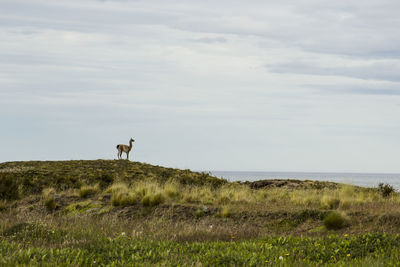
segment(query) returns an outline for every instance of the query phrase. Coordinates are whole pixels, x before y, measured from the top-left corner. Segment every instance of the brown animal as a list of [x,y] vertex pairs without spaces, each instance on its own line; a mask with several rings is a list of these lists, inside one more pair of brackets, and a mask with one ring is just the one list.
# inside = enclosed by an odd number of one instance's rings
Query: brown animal
[[132,144],[134,141],[134,140],[132,137],[129,142],[129,146],[127,145],[122,144],[118,144],[116,147],[118,151],[118,159],[120,159],[122,158],[122,154],[124,151],[127,155],[127,160],[129,160],[129,152],[130,152],[132,148]]

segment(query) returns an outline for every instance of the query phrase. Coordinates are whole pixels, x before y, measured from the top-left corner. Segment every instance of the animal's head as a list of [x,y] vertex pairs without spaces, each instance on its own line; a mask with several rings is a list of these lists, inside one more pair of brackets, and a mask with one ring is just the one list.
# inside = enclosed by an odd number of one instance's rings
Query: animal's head
[[136,141],[132,138],[131,137],[130,141],[134,142]]

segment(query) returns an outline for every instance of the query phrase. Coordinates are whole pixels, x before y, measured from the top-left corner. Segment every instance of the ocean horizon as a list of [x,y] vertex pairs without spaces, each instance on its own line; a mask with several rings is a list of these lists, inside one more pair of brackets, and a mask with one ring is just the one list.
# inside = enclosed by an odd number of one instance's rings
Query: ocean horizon
[[328,181],[333,182],[348,184],[366,187],[377,187],[379,183],[386,183],[392,185],[396,190],[400,190],[400,173],[357,173],[311,172],[276,172],[254,171],[208,171],[212,175],[217,177],[226,179],[229,181],[253,181],[269,179],[285,179],[308,180]]

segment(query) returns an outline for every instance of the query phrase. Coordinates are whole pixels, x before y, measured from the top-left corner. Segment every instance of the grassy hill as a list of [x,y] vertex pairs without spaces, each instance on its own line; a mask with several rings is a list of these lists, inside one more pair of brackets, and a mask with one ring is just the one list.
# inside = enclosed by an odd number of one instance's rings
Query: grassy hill
[[0,164],[0,256],[0,265],[31,264],[62,264],[81,265],[114,264],[127,265],[131,264],[230,265],[267,265],[276,263],[312,265],[321,264],[365,264],[371,262],[378,264],[393,264],[400,259],[400,237],[396,234],[400,229],[400,195],[385,188],[364,188],[327,182],[286,180],[268,180],[253,182],[233,183],[207,174],[123,160],[95,160],[91,161],[49,161],[9,162]]

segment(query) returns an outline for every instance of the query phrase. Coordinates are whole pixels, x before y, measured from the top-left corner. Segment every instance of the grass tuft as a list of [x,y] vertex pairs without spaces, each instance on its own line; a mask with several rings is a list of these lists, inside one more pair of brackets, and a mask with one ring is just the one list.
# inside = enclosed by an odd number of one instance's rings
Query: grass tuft
[[340,203],[340,199],[336,198],[337,197],[328,196],[324,195],[326,196],[323,196],[321,201],[323,205],[323,207],[325,207],[329,209],[337,209],[339,207]]
[[136,204],[137,200],[137,199],[136,195],[132,192],[122,192],[120,191],[112,194],[111,203],[114,206],[128,206]]
[[165,197],[164,196],[161,192],[159,192],[152,194],[148,194],[142,198],[142,202],[143,206],[151,207],[156,206],[164,202],[165,201]]
[[79,193],[80,197],[82,198],[86,198],[90,196],[92,196],[98,193],[100,190],[99,184],[97,184],[93,186],[87,185],[81,186]]
[[56,209],[55,192],[56,194],[56,192],[54,188],[47,188],[43,190],[43,194],[44,198],[45,198],[44,203],[48,211],[52,211]]
[[219,217],[225,218],[230,217],[232,214],[231,210],[228,206],[224,206],[224,208],[223,206],[219,214],[221,216]]

